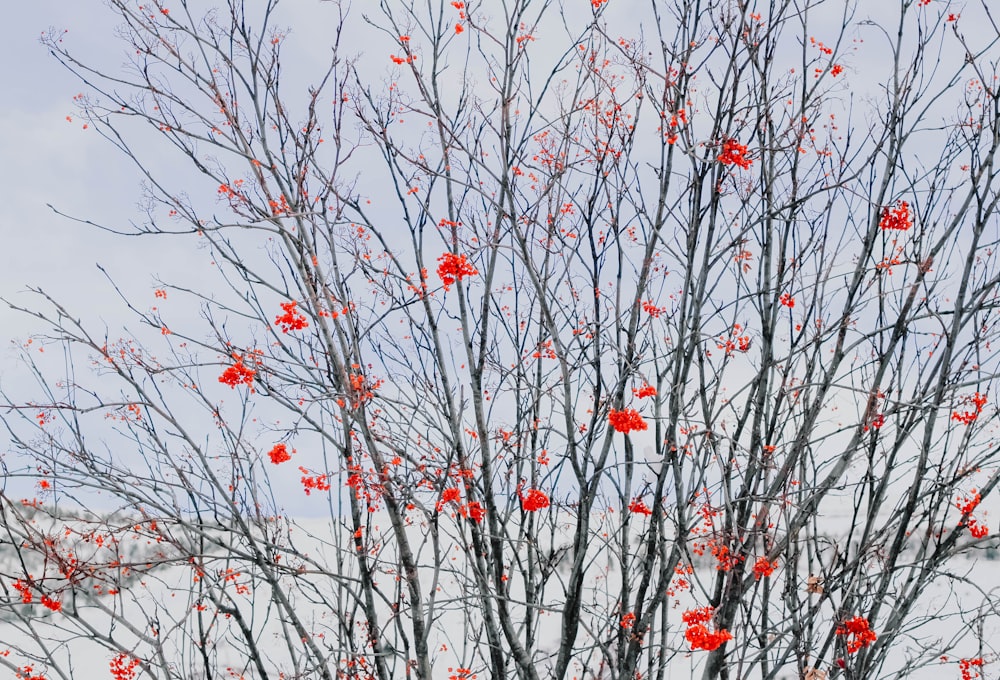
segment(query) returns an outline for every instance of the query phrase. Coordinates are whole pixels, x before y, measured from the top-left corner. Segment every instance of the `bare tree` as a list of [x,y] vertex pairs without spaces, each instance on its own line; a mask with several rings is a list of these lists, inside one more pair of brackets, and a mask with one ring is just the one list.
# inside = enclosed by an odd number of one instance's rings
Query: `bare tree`
[[[4,394],[4,420],[12,442],[2,503],[0,663],[22,678],[73,678],[99,657],[114,678],[673,678],[902,678],[943,663],[969,679],[997,657],[989,641],[995,595],[969,577],[971,555],[994,545],[981,506],[1000,480],[996,420],[998,248],[996,154],[1000,141],[996,41],[963,26],[995,26],[986,1],[953,14],[951,3],[907,0],[876,8],[846,0],[385,1],[316,7],[334,16],[327,64],[283,56],[297,48],[275,1],[219,3],[110,0],[131,60],[122,70],[91,63],[52,33],[45,44],[85,85],[80,115],[131,160],[144,180],[145,213],[127,233],[191,241],[192,279],[114,287],[143,329],[108,333],[40,290],[33,305],[12,304],[50,328],[24,345],[23,366],[37,378],[38,394]],[[323,520],[289,517],[292,495],[306,494]],[[157,171],[155,159],[171,154],[187,162],[182,176]],[[41,362],[38,346],[59,350],[62,365]]]

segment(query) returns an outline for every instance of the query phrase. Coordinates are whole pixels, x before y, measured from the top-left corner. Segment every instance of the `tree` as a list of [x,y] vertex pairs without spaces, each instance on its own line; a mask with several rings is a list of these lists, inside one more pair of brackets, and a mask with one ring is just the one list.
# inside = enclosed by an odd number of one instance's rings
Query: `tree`
[[[968,678],[996,659],[987,631],[997,618],[985,585],[971,598],[968,556],[994,545],[980,504],[995,494],[1000,461],[995,422],[998,282],[995,157],[1000,141],[996,40],[965,34],[963,26],[993,25],[987,1],[952,14],[952,3],[902,0],[892,8],[813,0],[408,2],[315,6],[334,17],[326,65],[304,58],[275,1],[243,4],[110,0],[131,58],[122,70],[90,62],[52,33],[44,44],[86,84],[79,115],[133,161],[144,182],[144,214],[129,234],[190,241],[191,280],[114,286],[143,329],[106,334],[44,292],[25,311],[50,327],[24,344],[23,363],[38,379],[38,395],[3,395],[12,445],[2,506],[3,665],[22,678],[70,678],[95,657],[116,678],[652,678],[905,677],[942,664]],[[289,516],[290,498],[305,494],[322,520]],[[168,153],[187,163],[182,176],[155,170]],[[65,365],[45,363],[38,346],[58,348]]]

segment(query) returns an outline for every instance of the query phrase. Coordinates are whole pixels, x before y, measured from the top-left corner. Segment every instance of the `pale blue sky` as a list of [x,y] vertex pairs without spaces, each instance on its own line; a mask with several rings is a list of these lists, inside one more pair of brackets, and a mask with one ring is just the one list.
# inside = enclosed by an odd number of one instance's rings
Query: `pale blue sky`
[[[149,270],[150,263],[139,255],[146,247],[136,242],[129,243],[55,215],[46,205],[50,203],[65,212],[96,220],[120,221],[130,218],[136,204],[136,183],[128,165],[92,130],[83,130],[81,121],[67,122],[66,116],[75,114],[72,97],[81,87],[75,77],[64,69],[39,42],[40,34],[52,28],[69,27],[68,38],[85,51],[116,64],[121,62],[122,44],[109,39],[114,24],[106,7],[98,1],[33,0],[27,3],[10,3],[6,21],[0,24],[0,89],[4,94],[0,112],[0,147],[4,160],[0,167],[0,296],[27,303],[26,296],[19,293],[29,285],[42,286],[67,302],[104,316],[117,305],[102,303],[102,295],[96,295],[101,277],[94,264],[98,261],[123,275],[131,276]],[[0,321],[4,341],[27,330],[27,320],[2,307]]]
[[[115,68],[125,60],[125,44],[114,38],[115,18],[100,0],[36,0],[10,4],[6,21],[0,25],[0,93],[0,151],[5,162],[0,165],[0,296],[26,306],[38,306],[22,292],[27,286],[41,286],[98,330],[106,323],[115,338],[122,324],[135,323],[95,265],[102,264],[140,300],[149,300],[154,276],[191,283],[185,275],[194,255],[189,239],[132,239],[115,236],[57,215],[45,205],[51,203],[63,212],[105,224],[126,228],[130,220],[140,218],[138,177],[133,167],[92,129],[85,131],[76,116],[72,96],[84,88],[38,42],[42,31],[69,27],[68,43],[92,62]],[[329,5],[313,0],[289,0],[282,5],[295,31],[290,47],[319,64],[327,57],[330,43]],[[0,357],[0,385],[18,395],[23,380],[30,379],[22,367],[12,366],[13,353],[5,346],[10,339],[26,337],[34,327],[30,319],[0,306],[0,340],[5,345]],[[854,94],[866,91],[864,61],[847,62]],[[894,3],[870,0],[860,4],[874,13]],[[861,30],[869,42],[866,50],[875,50],[876,32],[870,27]],[[364,10],[366,0],[356,0],[355,15]],[[841,0],[833,0],[828,7],[843,7]],[[949,54],[946,58],[961,60],[961,55]],[[971,31],[976,23],[962,26]]]
[[[67,214],[113,226],[127,227],[130,220],[142,218],[137,206],[140,197],[139,178],[130,162],[76,118],[72,96],[86,88],[39,43],[42,31],[69,29],[65,43],[90,62],[113,70],[125,62],[126,45],[115,36],[116,19],[101,0],[36,0],[10,4],[0,30],[0,153],[4,162],[0,164],[0,297],[27,302],[26,296],[18,294],[28,286],[40,286],[92,319],[101,318],[111,325],[126,320],[95,264],[104,265],[117,280],[151,288],[153,273],[169,278],[171,264],[180,273],[190,243],[160,239],[128,239],[111,235],[56,215],[47,203]],[[294,22],[297,45],[329,54],[324,22]],[[0,307],[0,336],[4,343],[13,336],[24,336],[30,321],[4,307]],[[289,17],[304,11],[327,20],[321,3],[293,0],[282,4]],[[6,362],[10,355],[3,353],[0,362]]]

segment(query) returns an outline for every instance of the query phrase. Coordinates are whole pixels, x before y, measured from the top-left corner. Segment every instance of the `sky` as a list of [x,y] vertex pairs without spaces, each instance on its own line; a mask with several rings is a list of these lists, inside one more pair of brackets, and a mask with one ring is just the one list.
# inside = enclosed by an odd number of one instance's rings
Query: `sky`
[[[101,0],[34,0],[5,6],[6,21],[0,23],[0,125],[0,152],[7,162],[0,164],[0,297],[18,304],[30,304],[27,287],[42,287],[72,309],[85,310],[91,318],[100,318],[110,325],[127,320],[97,264],[102,265],[113,279],[152,287],[154,273],[169,278],[171,265],[185,262],[186,242],[161,239],[131,239],[118,237],[57,214],[53,211],[126,230],[131,219],[138,219],[139,180],[133,165],[75,116],[73,96],[85,88],[50,54],[40,41],[42,32],[67,29],[66,43],[92,63],[117,66],[125,61],[124,44],[115,37],[116,19]],[[3,305],[0,309],[0,342],[23,337],[37,325]],[[322,31],[319,25],[296,21],[296,34]],[[285,4],[293,13],[315,3],[293,0]],[[0,382],[11,356],[0,353]]]
[[[35,0],[6,7],[8,20],[0,23],[0,92],[0,152],[7,162],[0,164],[0,298],[14,304],[37,309],[42,306],[28,288],[40,288],[91,324],[91,331],[107,327],[113,337],[121,334],[116,329],[134,320],[117,295],[110,280],[121,283],[123,293],[147,301],[158,279],[191,282],[191,242],[184,238],[122,237],[94,227],[84,220],[127,232],[133,220],[141,220],[141,183],[135,165],[77,117],[72,96],[87,89],[40,43],[41,33],[67,31],[64,40],[71,50],[91,63],[113,70],[126,62],[125,43],[116,37],[116,18],[102,1]],[[43,324],[0,303],[0,387],[16,394],[26,376],[14,367],[16,353],[9,343],[23,341]],[[160,168],[176,179],[189,168],[156,158]],[[286,3],[293,12],[315,3],[293,0]],[[321,30],[301,21],[297,33]]]
[[[158,257],[174,246],[169,242],[116,237],[58,215],[48,205],[64,213],[110,225],[124,226],[137,215],[138,181],[133,168],[92,130],[83,130],[81,120],[66,120],[74,114],[72,96],[82,89],[77,79],[56,61],[38,40],[43,31],[69,29],[66,39],[73,49],[95,63],[118,65],[124,61],[123,43],[113,38],[115,21],[107,7],[98,0],[36,0],[12,3],[5,8],[6,20],[0,23],[0,83],[0,149],[7,162],[0,165],[0,298],[28,303],[23,291],[29,286],[41,286],[73,308],[85,304],[88,312],[112,324],[117,306],[106,296],[108,289],[95,265],[100,262],[118,281],[151,281],[150,273],[172,258]],[[330,24],[320,17],[311,21],[293,21],[298,45],[329,45],[329,37],[322,34]],[[0,308],[0,323],[4,340],[23,334],[33,327],[28,319],[4,308]],[[306,0],[290,0],[282,5],[290,18],[308,11],[312,16],[330,6]]]
[[[65,120],[74,113],[72,98],[79,86],[75,78],[53,58],[39,41],[41,32],[70,26],[72,39],[85,44],[88,51],[121,49],[106,40],[112,22],[103,3],[42,0],[28,3],[14,3],[7,8],[8,20],[0,25],[0,87],[4,93],[0,114],[0,147],[6,160],[0,171],[0,297],[27,305],[26,287],[41,286],[69,304],[87,303],[89,309],[109,313],[111,308],[93,294],[101,277],[95,265],[99,261],[122,274],[137,274],[149,266],[130,253],[132,245],[55,214],[48,204],[66,213],[114,222],[127,219],[135,204],[134,183],[128,168],[98,136],[82,129],[81,122]],[[33,327],[25,317],[4,308],[0,308],[0,326],[6,341]],[[109,190],[118,185],[123,191]]]
[[[56,61],[39,41],[41,32],[69,28],[66,39],[78,53],[85,53],[92,62],[117,65],[123,62],[123,45],[112,37],[115,23],[110,11],[99,1],[34,0],[11,4],[6,8],[7,20],[0,23],[0,89],[4,94],[0,108],[0,148],[7,162],[0,165],[0,298],[28,303],[23,291],[29,286],[41,286],[71,306],[87,305],[87,310],[111,323],[117,306],[98,291],[108,289],[95,265],[100,262],[118,280],[138,281],[151,280],[149,273],[168,261],[163,252],[171,243],[123,239],[57,215],[49,205],[66,214],[115,226],[125,226],[137,213],[138,182],[133,168],[92,130],[83,130],[81,120],[66,120],[75,113],[71,96],[82,89],[77,79]],[[0,326],[5,340],[33,328],[29,320],[3,307],[0,311]],[[296,35],[322,32],[323,21],[294,22]],[[296,0],[286,3],[291,14],[316,11],[320,4]],[[323,44],[329,41],[298,40],[298,44]]]
[[[0,297],[16,304],[33,305],[27,287],[41,287],[71,308],[114,327],[128,319],[97,264],[104,266],[113,279],[151,288],[154,273],[170,279],[170,266],[186,262],[184,240],[131,239],[115,236],[56,214],[54,208],[65,214],[116,227],[126,227],[138,214],[139,181],[133,167],[92,129],[86,131],[74,116],[73,95],[82,89],[76,77],[59,64],[39,41],[42,32],[68,29],[67,43],[94,63],[117,65],[124,61],[124,43],[113,38],[116,21],[101,1],[34,0],[7,4],[5,21],[0,23],[0,125],[0,149],[6,162],[0,165]],[[39,326],[28,317],[0,305],[0,345],[25,336]],[[310,40],[312,32],[318,39],[329,24],[317,15],[313,21],[293,21],[298,45],[328,45],[329,39]],[[309,11],[313,16],[330,5],[304,0],[289,0],[282,5],[290,17]],[[8,387],[16,377],[9,369],[13,354],[6,347],[0,357],[0,387]]]
[[[10,5],[7,22],[0,22],[0,86],[5,95],[0,102],[0,151],[7,162],[0,164],[0,297],[12,304],[34,309],[48,308],[28,288],[40,288],[84,321],[90,332],[100,336],[106,330],[111,339],[125,335],[137,324],[110,282],[120,282],[123,293],[149,305],[157,277],[183,281],[185,269],[191,265],[190,243],[183,239],[121,237],[86,224],[82,219],[123,230],[143,215],[139,209],[140,181],[134,165],[77,117],[72,96],[84,89],[75,76],[64,68],[39,41],[43,31],[69,29],[65,39],[74,51],[95,63],[116,67],[125,61],[124,43],[115,38],[115,20],[103,2],[97,1],[40,0]],[[37,397],[38,386],[20,358],[18,345],[45,326],[39,321],[0,302],[0,388],[13,402]],[[62,375],[61,357],[52,352],[40,357],[52,376]],[[5,490],[18,489],[18,480],[6,479]],[[1,445],[0,462],[7,448]]]
[[[101,0],[36,0],[8,4],[0,35],[0,154],[6,162],[0,165],[0,301],[0,337],[0,391],[15,402],[40,398],[36,381],[19,357],[21,345],[33,334],[45,329],[44,322],[9,307],[7,303],[35,310],[50,308],[28,289],[39,288],[81,319],[92,334],[122,337],[139,330],[135,317],[125,306],[111,281],[119,283],[122,293],[144,307],[152,303],[157,280],[183,282],[195,289],[212,290],[218,279],[191,280],[200,276],[214,276],[207,251],[193,251],[189,237],[125,237],[104,231],[84,221],[126,231],[142,218],[140,177],[133,163],[75,115],[74,95],[87,89],[41,43],[42,32],[57,33],[65,30],[65,45],[88,62],[112,71],[127,61],[126,44],[116,36],[117,19]],[[312,0],[282,0],[278,23],[293,26],[292,56],[318,65],[328,60],[333,5]],[[190,166],[153,154],[157,170],[181,186]],[[52,351],[36,356],[50,371],[50,380],[65,375],[61,356]],[[297,515],[316,511],[303,495],[297,493],[286,508]],[[8,492],[20,482],[10,478],[1,481]],[[299,485],[290,466],[286,482]],[[286,82],[306,88],[292,73]],[[0,443],[0,465],[9,446]],[[200,311],[193,307],[185,311],[193,317]]]
[[[139,179],[134,167],[92,129],[86,129],[76,117],[72,96],[84,88],[40,43],[41,33],[69,29],[65,41],[91,62],[115,67],[125,61],[124,43],[114,38],[116,19],[100,0],[34,0],[10,4],[7,21],[0,23],[0,92],[0,151],[7,162],[0,165],[0,298],[28,307],[40,307],[26,290],[38,286],[97,327],[106,325],[113,336],[121,333],[115,329],[134,321],[97,265],[104,267],[109,277],[126,285],[124,292],[148,301],[156,276],[175,281],[186,279],[191,255],[189,241],[181,238],[126,238],[108,233],[55,212],[126,230],[131,220],[138,218]],[[35,320],[0,303],[0,387],[16,396],[29,386],[30,375],[14,363],[16,355],[8,343],[23,340],[41,325]],[[330,6],[313,0],[287,0],[282,5],[295,32],[294,44],[305,50],[314,49],[318,60],[329,43],[329,23],[317,14]],[[865,90],[863,64],[853,64],[852,81],[855,92]],[[877,12],[885,3],[862,3],[865,12]],[[843,4],[837,0],[827,6],[835,10]],[[300,20],[307,11],[311,20]]]
[[[188,278],[189,244],[185,239],[122,238],[60,215],[54,211],[126,230],[131,220],[138,218],[139,181],[134,167],[94,131],[74,117],[73,95],[85,88],[39,43],[42,32],[68,29],[66,44],[93,63],[114,67],[125,61],[124,43],[115,38],[116,19],[101,0],[36,0],[8,4],[6,21],[0,23],[0,133],[0,151],[7,162],[0,164],[0,297],[16,304],[37,307],[26,288],[39,286],[67,306],[112,329],[130,320],[98,264],[106,268],[109,277],[130,286],[126,293],[139,295],[152,288],[155,274],[166,280]],[[287,24],[294,26],[294,46],[320,63],[327,57],[332,17],[323,17],[334,5],[313,0],[286,0],[281,5]],[[13,389],[20,378],[11,368],[15,355],[7,344],[41,328],[37,321],[0,304],[0,388]],[[855,92],[865,77],[859,69],[852,74]],[[862,3],[865,12],[877,12],[880,3]],[[825,6],[833,11],[844,6],[835,1]],[[355,3],[354,14],[364,10],[364,3]]]

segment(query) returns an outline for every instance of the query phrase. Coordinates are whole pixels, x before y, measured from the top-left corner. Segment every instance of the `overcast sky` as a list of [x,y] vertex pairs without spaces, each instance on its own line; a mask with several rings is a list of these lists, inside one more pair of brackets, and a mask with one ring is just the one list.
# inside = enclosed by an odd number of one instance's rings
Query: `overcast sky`
[[[115,65],[122,62],[122,44],[112,38],[114,21],[104,4],[98,1],[35,0],[7,5],[5,22],[0,22],[0,89],[4,94],[0,108],[0,152],[5,160],[0,166],[0,296],[18,304],[33,305],[31,298],[23,292],[30,286],[40,286],[74,310],[113,326],[126,320],[96,264],[101,262],[116,278],[148,285],[156,268],[154,244],[160,251],[171,244],[123,239],[56,215],[47,203],[66,213],[109,224],[125,224],[136,214],[137,184],[133,170],[105,141],[75,118],[72,97],[81,87],[76,79],[51,56],[39,41],[42,31],[69,29],[68,39],[83,52]],[[0,357],[0,380],[5,388],[17,391],[18,370],[10,370],[13,353],[6,345],[11,339],[22,339],[35,327],[27,316],[12,312],[4,305],[0,307],[0,327],[5,348]]]
[[[92,129],[86,131],[76,117],[72,96],[85,88],[38,41],[43,31],[69,29],[66,39],[77,53],[113,69],[124,61],[124,44],[114,37],[115,18],[100,0],[35,0],[7,4],[6,20],[0,23],[0,92],[0,148],[4,161],[0,166],[0,297],[28,306],[39,307],[23,291],[29,286],[41,286],[70,309],[93,322],[107,324],[113,333],[131,319],[96,266],[101,263],[114,278],[136,288],[131,293],[151,292],[154,275],[177,281],[187,277],[174,275],[191,262],[190,242],[184,239],[129,239],[109,234],[55,214],[46,204],[72,215],[124,229],[137,216],[138,179],[133,167]],[[331,6],[311,0],[288,0],[283,4],[293,25],[299,49],[328,51],[330,24],[318,15]],[[0,309],[0,341],[25,338],[37,325],[3,305]],[[13,367],[14,353],[6,347],[0,357],[0,385],[16,395],[26,372]],[[854,93],[866,90],[863,58],[850,65]],[[887,2],[872,0],[862,3],[865,12],[886,11]],[[867,38],[875,37],[874,28],[862,29]],[[826,6],[834,10],[844,4],[838,0]],[[310,21],[300,20],[307,11]],[[945,58],[962,59],[953,53]]]
[[[55,215],[46,204],[52,204],[63,212],[114,225],[123,225],[137,216],[137,179],[131,166],[92,130],[83,130],[81,120],[66,121],[66,116],[74,114],[72,95],[84,88],[39,44],[40,33],[51,29],[68,28],[67,40],[77,53],[86,54],[91,61],[116,67],[123,62],[123,44],[114,38],[115,20],[101,1],[34,0],[7,4],[5,21],[0,23],[0,92],[0,152],[5,160],[0,169],[0,297],[22,301],[26,285],[42,286],[74,306],[86,301],[88,311],[109,315],[116,306],[94,294],[103,288],[95,263],[99,261],[122,280],[149,282],[155,255],[172,244],[132,241],[115,237]],[[0,307],[0,324],[5,339],[29,329],[26,320]],[[324,21],[294,22],[297,45],[329,45],[327,40],[302,40],[304,33],[322,34]],[[294,0],[282,4],[291,17],[303,10],[316,14],[324,4]]]
[[[29,285],[41,285],[71,303],[88,302],[90,311],[112,311],[93,295],[102,280],[94,265],[98,261],[130,281],[149,280],[150,256],[171,245],[159,240],[154,251],[149,239],[145,244],[116,238],[58,216],[45,206],[50,203],[64,212],[120,226],[136,216],[137,180],[132,168],[92,130],[83,130],[81,120],[66,121],[74,112],[72,95],[84,88],[39,43],[40,33],[52,29],[69,28],[67,39],[76,53],[85,54],[93,62],[113,66],[123,63],[123,43],[114,38],[114,18],[101,0],[35,0],[7,3],[4,22],[0,22],[0,92],[0,148],[4,161],[0,166],[0,297],[22,299],[17,293]],[[313,21],[293,21],[296,45],[329,49],[328,22],[317,16],[332,5],[304,0],[289,0],[281,4],[289,18],[307,11]],[[27,327],[25,321],[0,308],[0,325],[6,338]],[[852,74],[852,87],[858,92],[864,79],[863,69]],[[862,2],[864,12],[879,11]],[[832,9],[843,6],[837,1],[826,6]],[[893,5],[879,1],[871,5]]]

